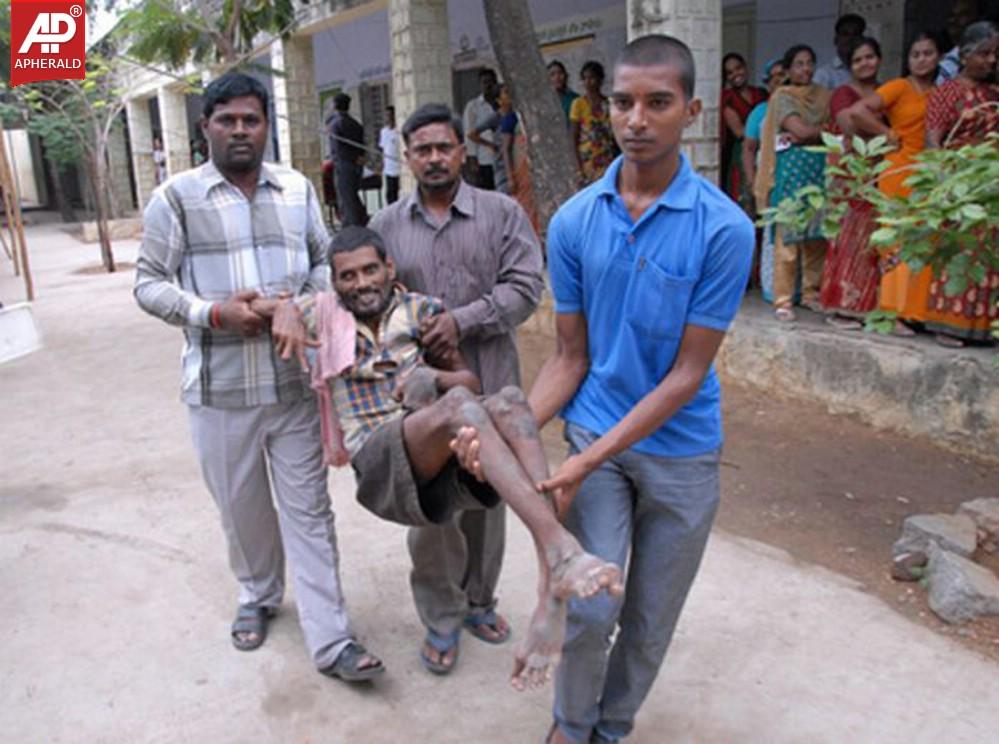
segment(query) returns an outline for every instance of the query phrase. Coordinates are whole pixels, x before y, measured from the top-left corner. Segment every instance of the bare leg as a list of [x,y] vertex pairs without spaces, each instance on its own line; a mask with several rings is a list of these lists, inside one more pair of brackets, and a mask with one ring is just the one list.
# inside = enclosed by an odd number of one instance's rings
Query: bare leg
[[[547,475],[547,465],[533,417],[529,428],[524,417],[531,415],[522,396],[517,400],[508,392],[489,400],[483,405],[464,389],[455,388],[435,403],[408,416],[404,424],[404,434],[411,465],[418,479],[424,482],[438,474],[451,457],[450,440],[462,426],[472,426],[477,430],[480,443],[479,457],[483,475],[526,525],[533,538],[539,558],[539,604],[532,618],[531,627],[517,657],[512,684],[519,689],[543,684],[560,652],[564,623],[564,600],[571,596],[590,597],[605,589],[614,594],[623,592],[620,568],[584,552],[576,540],[557,520],[551,503],[537,492],[534,484]],[[495,424],[488,408],[496,411]]]

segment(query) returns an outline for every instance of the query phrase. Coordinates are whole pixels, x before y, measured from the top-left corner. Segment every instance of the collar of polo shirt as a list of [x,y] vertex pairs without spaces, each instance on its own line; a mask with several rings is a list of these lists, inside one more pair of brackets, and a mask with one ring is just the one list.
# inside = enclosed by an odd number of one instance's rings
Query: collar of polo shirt
[[[661,206],[674,210],[688,211],[692,209],[696,200],[697,190],[693,171],[686,156],[681,153],[679,167],[670,185],[655,203],[656,207]],[[608,168],[603,177],[597,182],[599,196],[611,199],[619,196],[617,181],[620,170],[624,162],[624,156],[619,156]]]

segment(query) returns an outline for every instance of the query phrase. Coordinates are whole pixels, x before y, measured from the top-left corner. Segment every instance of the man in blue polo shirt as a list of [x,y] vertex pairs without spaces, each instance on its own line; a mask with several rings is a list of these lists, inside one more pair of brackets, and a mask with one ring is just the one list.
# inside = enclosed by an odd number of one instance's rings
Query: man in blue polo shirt
[[694,63],[687,45],[669,36],[646,36],[629,43],[616,63],[610,112],[615,136],[623,153],[600,180],[568,201],[553,218],[548,231],[548,256],[557,316],[558,350],[545,364],[530,395],[530,405],[542,425],[559,412],[565,420],[570,456],[558,471],[538,487],[553,494],[567,526],[589,552],[628,568],[626,596],[570,603],[567,633],[557,680],[551,742],[616,742],[631,731],[636,713],[656,677],[702,555],[719,499],[719,465],[722,440],[719,384],[711,363],[736,312],[751,268],[754,228],[743,212],[716,187],[696,174],[680,151],[681,134],[698,116],[702,103],[693,97]]

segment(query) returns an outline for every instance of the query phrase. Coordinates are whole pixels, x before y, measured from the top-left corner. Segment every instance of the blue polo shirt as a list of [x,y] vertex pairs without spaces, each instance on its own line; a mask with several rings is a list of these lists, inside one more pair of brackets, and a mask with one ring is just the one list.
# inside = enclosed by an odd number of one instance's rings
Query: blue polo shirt
[[[755,241],[753,223],[725,193],[694,172],[683,155],[681,165],[669,187],[636,223],[629,215],[615,184],[624,159],[619,156],[602,178],[562,205],[548,226],[548,259],[556,313],[583,313],[587,324],[590,368],[580,388],[562,412],[562,417],[602,436],[665,378],[674,364],[686,325],[695,325],[725,331],[737,312],[748,280]],[[671,457],[689,457],[710,452],[722,444],[719,383],[713,365],[696,395],[656,432],[632,446],[638,452]]]

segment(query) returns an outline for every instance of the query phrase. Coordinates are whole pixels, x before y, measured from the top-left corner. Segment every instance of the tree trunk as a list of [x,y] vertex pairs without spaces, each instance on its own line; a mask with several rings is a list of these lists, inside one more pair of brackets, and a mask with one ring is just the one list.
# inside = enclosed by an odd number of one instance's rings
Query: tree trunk
[[483,0],[485,13],[493,48],[504,80],[527,133],[528,147],[537,210],[542,233],[546,233],[548,223],[558,207],[576,192],[576,161],[561,105],[550,85],[536,36],[527,0]]
[[103,153],[99,151],[94,157],[87,159],[88,164],[91,175],[91,183],[94,194],[94,202],[96,222],[103,266],[110,273],[116,271],[116,267],[112,249],[110,233],[108,222],[110,215],[110,204],[108,196],[108,187],[106,167],[106,161]]

